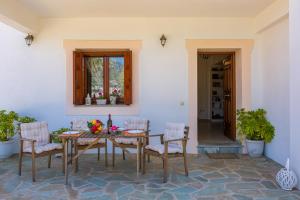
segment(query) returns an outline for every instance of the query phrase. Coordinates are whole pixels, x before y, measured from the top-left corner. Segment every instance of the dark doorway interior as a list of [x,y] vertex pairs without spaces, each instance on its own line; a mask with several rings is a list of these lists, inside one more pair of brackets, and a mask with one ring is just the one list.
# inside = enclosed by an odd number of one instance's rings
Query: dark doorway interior
[[229,143],[235,140],[235,93],[234,54],[230,52],[222,53],[209,53],[198,53],[198,140],[199,144],[208,143]]

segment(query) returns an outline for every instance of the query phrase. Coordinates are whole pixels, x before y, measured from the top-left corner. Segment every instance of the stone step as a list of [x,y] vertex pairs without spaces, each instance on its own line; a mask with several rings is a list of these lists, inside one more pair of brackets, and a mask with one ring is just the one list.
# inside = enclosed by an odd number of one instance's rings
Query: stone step
[[239,154],[242,153],[242,147],[243,147],[240,143],[236,142],[228,143],[207,143],[203,142],[205,143],[200,143],[198,146],[198,153],[235,153]]

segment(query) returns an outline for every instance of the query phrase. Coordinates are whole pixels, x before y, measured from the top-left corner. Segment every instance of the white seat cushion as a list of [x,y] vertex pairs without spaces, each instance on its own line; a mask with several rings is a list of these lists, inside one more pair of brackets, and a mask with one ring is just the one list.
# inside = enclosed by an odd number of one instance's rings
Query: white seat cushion
[[[35,145],[35,153],[39,154],[40,153],[47,151],[49,151],[57,149],[62,149],[62,144],[56,143],[48,143],[50,144],[40,145]],[[25,149],[24,147],[24,152],[30,152],[31,154],[32,150],[32,147],[26,147]]]
[[[95,141],[96,138],[79,138],[77,141],[78,144],[81,145],[88,145]],[[104,144],[105,143],[105,139],[101,138],[98,142],[100,144]]]
[[[168,143],[168,153],[183,153],[182,147],[179,145],[170,143],[169,145]],[[164,152],[164,145],[162,144],[156,144],[152,145],[148,145],[144,148],[154,151],[159,152],[161,154],[165,153]]]
[[117,138],[114,140],[118,143],[125,144],[130,144],[137,145],[137,139],[135,138]]

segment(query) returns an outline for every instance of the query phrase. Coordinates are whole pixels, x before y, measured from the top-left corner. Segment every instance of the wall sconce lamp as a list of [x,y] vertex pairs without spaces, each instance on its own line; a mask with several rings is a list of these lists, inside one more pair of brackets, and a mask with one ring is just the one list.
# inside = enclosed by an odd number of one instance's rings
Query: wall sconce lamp
[[29,34],[25,37],[25,41],[28,46],[30,46],[32,43],[34,39],[34,36],[28,33]]
[[164,34],[160,37],[161,44],[163,48],[164,47],[166,43],[167,39]]

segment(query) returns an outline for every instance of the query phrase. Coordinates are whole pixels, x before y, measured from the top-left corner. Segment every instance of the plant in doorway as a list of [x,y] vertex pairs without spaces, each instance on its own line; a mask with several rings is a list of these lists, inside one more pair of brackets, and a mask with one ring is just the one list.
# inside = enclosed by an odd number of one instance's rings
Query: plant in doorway
[[247,111],[244,109],[239,109],[241,110],[237,110],[237,124],[238,132],[242,137],[246,139],[246,143],[248,154],[252,157],[258,157],[262,155],[264,150],[264,143],[268,143],[271,142],[274,137],[275,133],[275,129],[271,123],[267,120],[266,116],[266,112],[264,109],[260,109]]

